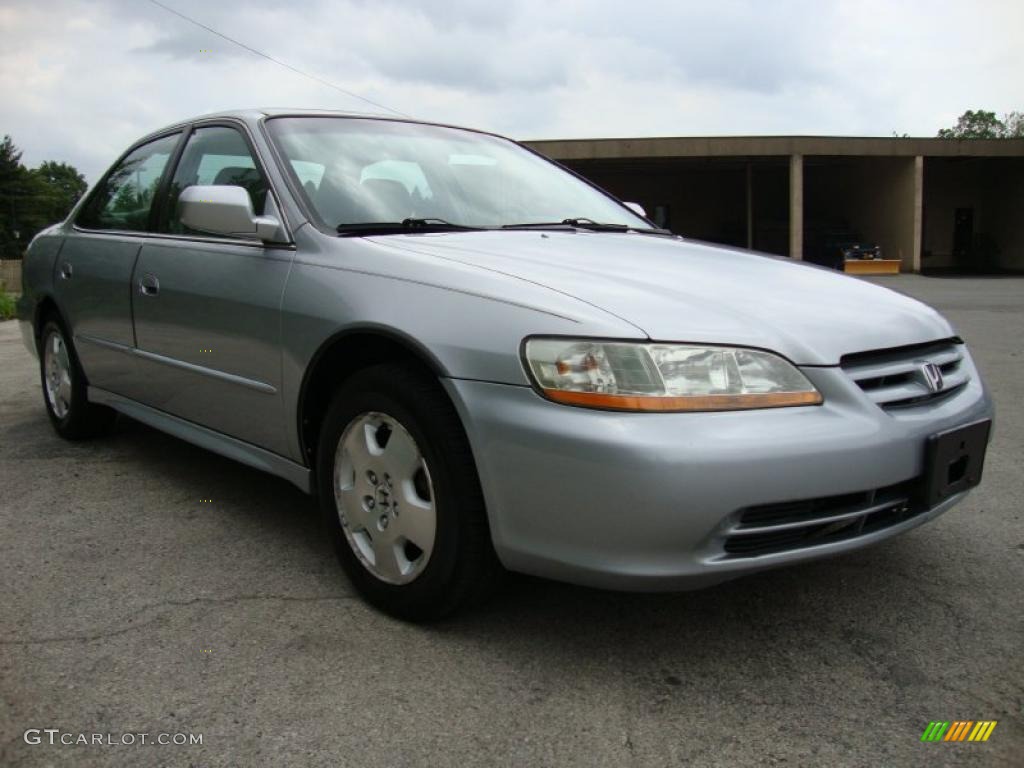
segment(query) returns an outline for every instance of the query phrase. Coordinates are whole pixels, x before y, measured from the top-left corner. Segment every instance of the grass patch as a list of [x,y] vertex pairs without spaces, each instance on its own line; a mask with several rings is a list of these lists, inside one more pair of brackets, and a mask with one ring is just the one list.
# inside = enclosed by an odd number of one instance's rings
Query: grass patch
[[0,290],[0,320],[7,320],[12,318],[15,316],[16,306],[14,297],[4,291]]

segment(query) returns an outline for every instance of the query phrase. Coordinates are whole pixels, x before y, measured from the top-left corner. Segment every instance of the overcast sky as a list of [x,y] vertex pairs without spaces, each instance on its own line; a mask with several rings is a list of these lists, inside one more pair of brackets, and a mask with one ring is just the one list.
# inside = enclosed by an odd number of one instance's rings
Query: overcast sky
[[[1024,109],[1024,2],[1013,0],[797,2],[750,0],[631,2],[620,0],[359,0],[161,0],[185,14],[288,63],[415,117],[479,127],[519,138],[743,134],[933,135],[968,108],[988,108],[1000,113]],[[131,141],[160,126],[196,114],[237,107],[282,106],[369,110],[373,108],[232,45],[143,0],[3,0],[0,12],[0,134],[11,133],[31,167],[48,158],[74,163],[92,182]]]

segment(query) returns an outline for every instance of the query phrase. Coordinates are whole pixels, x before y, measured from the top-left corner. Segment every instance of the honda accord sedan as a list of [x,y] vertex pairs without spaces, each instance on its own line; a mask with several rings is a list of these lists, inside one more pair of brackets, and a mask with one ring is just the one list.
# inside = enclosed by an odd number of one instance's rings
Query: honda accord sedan
[[348,578],[369,603],[411,621],[437,618],[481,599],[506,569],[615,590],[691,589],[767,568],[835,555],[902,533],[947,511],[980,481],[994,408],[964,341],[936,311],[900,293],[792,260],[701,245],[655,227],[642,213],[520,144],[488,133],[430,123],[334,113],[255,109],[196,118],[159,130],[130,146],[65,220],[36,236],[26,257],[19,311],[26,346],[39,357],[43,400],[56,433],[73,441],[105,432],[119,413],[285,479],[319,498],[326,529]]

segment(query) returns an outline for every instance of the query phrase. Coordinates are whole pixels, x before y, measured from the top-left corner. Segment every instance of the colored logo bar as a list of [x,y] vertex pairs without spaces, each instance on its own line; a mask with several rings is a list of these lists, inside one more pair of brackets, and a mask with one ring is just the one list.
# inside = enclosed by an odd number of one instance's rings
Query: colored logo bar
[[931,721],[925,729],[920,740],[924,742],[953,741],[959,742],[966,741],[977,742],[988,741],[998,721]]

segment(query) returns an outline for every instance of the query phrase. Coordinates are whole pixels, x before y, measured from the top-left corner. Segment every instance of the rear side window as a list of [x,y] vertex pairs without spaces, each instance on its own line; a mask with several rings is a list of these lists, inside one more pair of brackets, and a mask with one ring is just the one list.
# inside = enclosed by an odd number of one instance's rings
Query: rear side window
[[78,225],[89,229],[139,231],[145,231],[148,227],[150,211],[168,161],[181,135],[175,134],[161,138],[135,149],[116,166],[86,204],[76,221]]
[[170,186],[168,198],[166,231],[176,234],[194,234],[179,221],[178,201],[182,191],[191,185],[217,185],[240,186],[248,191],[256,215],[263,215],[268,189],[267,182],[257,166],[247,143],[239,131],[231,127],[213,126],[196,130],[190,137],[176,169]]

